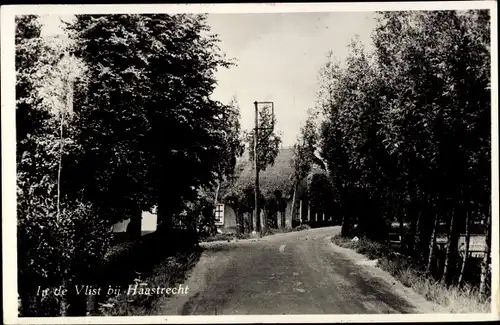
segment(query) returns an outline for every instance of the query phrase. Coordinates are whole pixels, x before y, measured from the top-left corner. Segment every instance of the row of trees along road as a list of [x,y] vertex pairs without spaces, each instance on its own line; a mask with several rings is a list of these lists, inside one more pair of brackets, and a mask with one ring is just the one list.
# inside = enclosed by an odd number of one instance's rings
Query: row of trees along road
[[[388,12],[378,14],[377,26],[372,35],[373,51],[366,51],[358,40],[353,41],[346,62],[339,62],[330,55],[320,74],[321,90],[318,97],[318,111],[324,119],[320,126],[315,129],[318,139],[316,143],[327,166],[335,189],[334,198],[338,212],[343,217],[342,236],[353,236],[353,225],[357,224],[357,233],[377,241],[387,240],[392,220],[410,223],[410,253],[415,263],[447,284],[461,282],[466,258],[461,258],[458,252],[459,235],[465,232],[468,251],[472,224],[482,221],[487,245],[481,269],[480,291],[486,293],[489,274],[491,230],[490,130],[491,120],[489,11],[442,11]],[[436,238],[440,232],[439,225],[443,225],[448,244],[445,253],[444,266],[437,268]],[[308,141],[312,139],[306,125],[301,147],[303,156],[311,156]],[[302,176],[307,168],[296,168]]]
[[36,16],[16,16],[16,82],[18,235],[20,315],[41,314],[77,315],[76,305],[63,299],[58,301],[56,310],[41,309],[42,300],[36,288],[65,286],[71,290],[74,284],[87,284],[86,278],[100,262],[108,247],[111,224],[130,217],[137,221],[143,211],[158,207],[158,231],[167,237],[177,223],[191,224],[191,214],[182,214],[187,202],[196,200],[198,188],[215,186],[217,181],[233,171],[235,159],[227,159],[239,153],[239,130],[237,105],[226,105],[209,98],[216,84],[214,75],[217,69],[228,68],[232,63],[219,51],[217,36],[210,33],[203,15],[81,15],[64,25],[64,34],[57,37],[41,37],[41,24]]

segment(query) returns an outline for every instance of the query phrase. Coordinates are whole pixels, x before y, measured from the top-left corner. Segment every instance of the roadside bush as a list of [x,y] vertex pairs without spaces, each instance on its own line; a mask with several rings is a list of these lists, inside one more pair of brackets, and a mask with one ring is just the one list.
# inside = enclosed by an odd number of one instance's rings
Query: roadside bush
[[[72,293],[75,284],[88,283],[93,283],[101,260],[109,244],[110,238],[109,227],[106,222],[96,217],[93,207],[89,204],[81,202],[62,202],[60,214],[57,215],[55,200],[43,198],[35,192],[28,195],[31,191],[51,186],[45,182],[29,188],[24,188],[24,184],[20,181],[18,201],[18,225],[17,229],[18,249],[18,290],[21,302],[20,316],[57,316],[63,313],[73,314],[83,307],[83,302],[75,300],[77,298]],[[68,289],[67,302],[50,295],[42,297],[37,293],[38,288],[52,290],[62,285]]]
[[[199,259],[201,250],[197,248],[193,248],[166,258],[157,265],[152,268],[148,276],[139,275],[135,278],[127,282],[126,285],[137,283],[147,283],[148,287],[173,287],[182,282],[186,277],[187,272],[196,264]],[[110,316],[133,316],[150,315],[155,314],[155,309],[161,297],[156,295],[126,295],[124,291],[122,294],[117,297],[116,296],[108,297],[107,302],[109,307],[100,307],[95,315]]]
[[312,229],[311,228],[310,226],[306,224],[301,224],[303,225],[300,225],[294,228],[293,230],[296,231],[300,231]]
[[215,235],[203,238],[202,241],[204,242],[223,241],[229,241],[235,238],[236,236],[235,234],[227,233],[216,233]]
[[[98,286],[104,290],[111,286],[125,288],[134,281],[138,277],[146,278],[151,276],[157,266],[176,255],[177,263],[183,264],[183,261],[181,257],[199,251],[199,247],[196,234],[192,231],[184,230],[175,230],[168,234],[157,232],[145,235],[136,241],[120,243],[110,248],[104,257],[101,264],[96,268],[98,275],[95,280]],[[93,313],[97,312],[98,304],[109,298],[104,293],[95,300]],[[116,313],[120,314],[120,310]]]
[[423,296],[428,300],[437,303],[451,313],[468,313],[489,312],[490,308],[490,299],[486,299],[482,298],[477,289],[467,285],[463,287],[453,286],[447,286],[418,270],[419,268],[415,266],[410,258],[394,252],[389,248],[380,243],[374,242],[365,238],[361,238],[357,241],[337,235],[332,237],[332,242],[337,245],[346,248],[352,249],[359,253],[364,255],[371,259],[378,259],[377,266],[391,274],[393,276],[405,286],[411,288]]
[[286,233],[291,232],[294,230],[290,227],[287,227],[283,228],[266,228],[264,234],[263,232],[263,236],[273,235],[275,234],[282,233]]

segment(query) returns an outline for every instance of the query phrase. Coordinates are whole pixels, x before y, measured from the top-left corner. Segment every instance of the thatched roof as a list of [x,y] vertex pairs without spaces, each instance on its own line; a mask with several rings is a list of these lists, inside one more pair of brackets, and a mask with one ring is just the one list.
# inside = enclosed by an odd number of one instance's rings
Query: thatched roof
[[[293,192],[294,183],[293,178],[294,169],[293,164],[294,153],[292,148],[281,148],[278,154],[273,165],[269,165],[264,171],[260,171],[259,176],[259,184],[261,192],[265,195],[271,195],[278,189],[285,197],[289,197]],[[225,186],[222,193],[220,193],[222,199],[225,195],[238,188],[242,189],[248,187],[253,187],[255,180],[255,171],[253,165],[249,160],[247,152],[238,160],[235,173],[236,179],[232,184]],[[312,174],[325,171],[323,171],[315,166],[310,174]]]

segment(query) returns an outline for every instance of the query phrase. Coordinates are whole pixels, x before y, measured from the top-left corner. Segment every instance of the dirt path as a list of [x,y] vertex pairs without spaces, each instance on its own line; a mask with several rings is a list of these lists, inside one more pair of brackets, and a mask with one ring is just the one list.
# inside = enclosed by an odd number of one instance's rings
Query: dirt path
[[258,240],[244,240],[228,242],[215,242],[202,244],[205,250],[198,264],[192,271],[185,284],[189,289],[187,295],[179,295],[161,300],[157,315],[247,315],[316,314],[364,314],[387,313],[425,313],[440,312],[440,308],[401,284],[386,272],[372,265],[361,255],[333,244],[330,238],[339,232],[338,226],[305,231],[274,235]]

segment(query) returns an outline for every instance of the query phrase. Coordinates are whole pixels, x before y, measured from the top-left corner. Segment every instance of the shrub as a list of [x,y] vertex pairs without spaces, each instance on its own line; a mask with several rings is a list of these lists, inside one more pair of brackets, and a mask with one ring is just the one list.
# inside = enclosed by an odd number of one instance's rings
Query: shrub
[[301,224],[303,225],[300,225],[294,228],[294,231],[300,231],[312,229],[311,228],[310,226],[306,224]]
[[[18,274],[19,292],[21,301],[20,316],[56,316],[60,314],[59,306],[63,301],[55,297],[46,296],[42,299],[37,293],[38,287],[45,289],[52,289],[62,285],[68,288],[68,300],[75,284],[85,283],[92,283],[98,273],[100,261],[109,245],[111,236],[107,222],[97,217],[95,211],[91,205],[83,202],[62,202],[60,214],[55,211],[56,204],[54,200],[43,199],[35,193],[30,197],[23,193],[18,198]],[[80,308],[84,302],[68,301],[70,307],[67,311],[70,315],[75,312],[75,308]],[[42,184],[38,189],[49,184]],[[37,187],[33,186],[29,190]]]
[[[200,249],[193,248],[184,252],[176,254],[165,259],[157,265],[152,268],[149,276],[138,276],[139,279],[129,280],[127,285],[136,282],[147,283],[149,287],[173,287],[185,279],[187,271],[193,267],[199,259],[200,255]],[[153,295],[139,295],[129,296],[123,293],[117,297],[115,296],[106,299],[111,306],[107,308],[101,307],[98,312],[98,315],[107,316],[122,316],[131,315],[136,316],[153,314],[158,302],[161,301],[161,296]]]
[[467,285],[461,288],[457,286],[451,286],[447,287],[443,285],[438,281],[434,280],[418,270],[409,257],[396,254],[387,247],[382,244],[371,241],[365,238],[360,238],[358,242],[338,235],[331,238],[332,242],[337,245],[346,248],[353,249],[357,252],[366,256],[371,259],[378,259],[378,266],[392,275],[405,286],[413,289],[430,301],[432,301],[442,306],[450,313],[467,313],[488,312],[490,308],[490,301],[482,298],[479,294],[477,289]]

